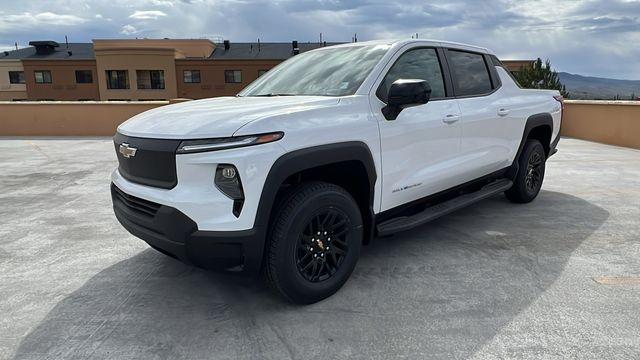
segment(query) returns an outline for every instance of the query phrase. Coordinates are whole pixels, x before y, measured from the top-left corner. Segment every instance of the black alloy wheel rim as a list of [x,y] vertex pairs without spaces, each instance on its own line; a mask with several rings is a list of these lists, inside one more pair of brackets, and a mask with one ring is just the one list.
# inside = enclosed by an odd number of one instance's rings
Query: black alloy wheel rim
[[535,192],[538,189],[541,182],[542,174],[542,155],[538,152],[533,152],[529,158],[527,168],[527,172],[525,178],[525,183],[527,190],[531,193]]
[[331,278],[345,261],[348,250],[347,235],[348,237],[350,223],[347,216],[340,210],[333,208],[329,208],[316,213],[305,226],[301,234],[299,235],[295,252],[295,258],[298,271],[305,280],[312,282],[320,282]]

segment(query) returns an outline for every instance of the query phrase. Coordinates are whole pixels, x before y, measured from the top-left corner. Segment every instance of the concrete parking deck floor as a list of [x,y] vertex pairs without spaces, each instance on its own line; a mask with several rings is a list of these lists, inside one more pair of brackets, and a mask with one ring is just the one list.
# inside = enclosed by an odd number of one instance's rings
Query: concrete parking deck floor
[[[568,139],[561,140],[558,153],[550,160],[543,190],[535,202],[525,205],[511,204],[500,195],[414,230],[379,240],[365,248],[352,278],[338,294],[318,304],[302,307],[285,304],[258,281],[235,276],[212,273],[185,266],[152,250],[121,228],[112,214],[108,178],[116,163],[110,138],[91,139],[0,139],[0,358],[37,359],[205,359],[275,359],[510,358],[640,359],[640,212],[640,151]],[[611,280],[597,283],[592,278],[605,276],[626,277],[621,281]]]

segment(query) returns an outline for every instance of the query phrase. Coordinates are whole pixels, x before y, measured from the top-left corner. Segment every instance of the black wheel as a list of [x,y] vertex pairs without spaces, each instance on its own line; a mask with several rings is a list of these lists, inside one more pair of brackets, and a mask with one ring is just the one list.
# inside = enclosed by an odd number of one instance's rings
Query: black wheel
[[526,141],[525,145],[519,159],[519,169],[515,179],[512,188],[505,192],[506,197],[510,200],[517,203],[527,203],[536,198],[541,188],[544,178],[546,157],[544,149],[540,142],[536,140],[531,139]]
[[336,185],[319,182],[312,182],[302,184],[293,189],[280,201],[273,218],[266,258],[265,270],[267,280],[273,288],[286,298],[294,303],[307,304],[319,301],[333,294],[342,287],[354,269],[358,258],[362,242],[362,219],[358,206],[349,193]]

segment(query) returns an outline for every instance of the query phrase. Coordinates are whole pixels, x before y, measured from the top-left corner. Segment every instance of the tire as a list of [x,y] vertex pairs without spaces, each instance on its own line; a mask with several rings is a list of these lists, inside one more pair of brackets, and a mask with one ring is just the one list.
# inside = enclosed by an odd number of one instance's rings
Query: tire
[[526,203],[530,202],[536,198],[541,188],[544,179],[545,169],[546,155],[543,147],[539,141],[534,139],[529,139],[526,142],[522,152],[518,160],[519,169],[514,181],[513,187],[505,192],[506,197],[511,201],[517,203]]
[[358,206],[349,193],[342,188],[333,184],[318,182],[311,182],[301,184],[288,192],[280,201],[273,218],[268,240],[264,271],[269,285],[290,302],[301,304],[311,304],[326,298],[338,291],[348,279],[356,265],[359,256],[363,235],[362,217]]

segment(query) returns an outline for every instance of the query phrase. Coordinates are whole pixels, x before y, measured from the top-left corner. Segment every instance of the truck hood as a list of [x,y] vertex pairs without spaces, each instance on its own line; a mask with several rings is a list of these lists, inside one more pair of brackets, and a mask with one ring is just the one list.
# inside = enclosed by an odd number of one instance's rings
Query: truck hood
[[125,135],[135,137],[175,139],[188,139],[229,137],[246,124],[260,119],[274,117],[317,108],[335,106],[340,102],[339,98],[316,96],[275,96],[273,97],[225,97],[191,101],[159,107],[139,114],[122,123],[118,128],[118,132]]

